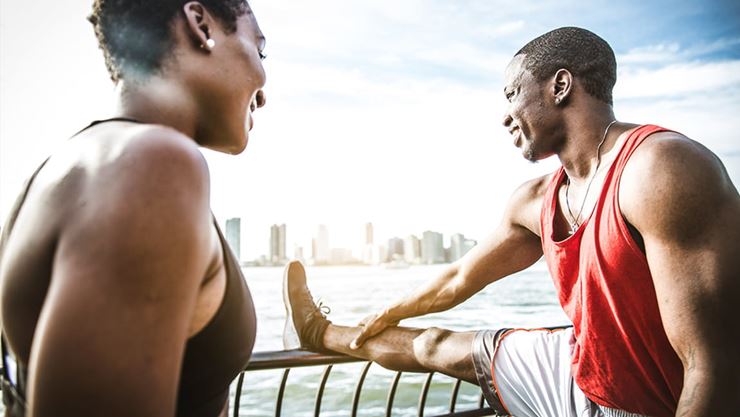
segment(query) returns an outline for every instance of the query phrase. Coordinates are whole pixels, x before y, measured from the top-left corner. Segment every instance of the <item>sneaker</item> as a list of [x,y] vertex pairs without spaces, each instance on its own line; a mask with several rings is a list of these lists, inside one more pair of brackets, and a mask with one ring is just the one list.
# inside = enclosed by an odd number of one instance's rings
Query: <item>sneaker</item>
[[283,280],[283,298],[286,311],[286,321],[283,334],[284,349],[304,349],[319,352],[330,352],[323,347],[322,339],[324,333],[330,322],[324,314],[328,314],[328,308],[320,303],[316,305],[307,286],[305,269],[300,261],[291,261],[285,268]]

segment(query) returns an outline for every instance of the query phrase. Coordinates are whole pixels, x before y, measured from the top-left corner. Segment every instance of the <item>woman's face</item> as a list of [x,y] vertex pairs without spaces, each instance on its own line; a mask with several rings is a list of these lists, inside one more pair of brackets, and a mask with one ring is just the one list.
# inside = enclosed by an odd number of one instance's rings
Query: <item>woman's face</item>
[[201,94],[204,100],[203,119],[202,145],[218,151],[236,154],[244,150],[248,142],[249,132],[255,124],[253,113],[265,104],[265,95],[262,90],[266,79],[265,72],[261,62],[264,57],[265,39],[250,8],[247,5],[247,11],[238,18],[235,32],[231,33],[220,31],[212,33],[215,43],[206,64],[212,67],[207,69]]

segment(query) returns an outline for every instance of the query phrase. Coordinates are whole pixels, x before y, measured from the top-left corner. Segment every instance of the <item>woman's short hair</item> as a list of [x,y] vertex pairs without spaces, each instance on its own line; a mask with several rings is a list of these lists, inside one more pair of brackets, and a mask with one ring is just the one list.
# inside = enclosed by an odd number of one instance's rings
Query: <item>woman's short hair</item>
[[[104,54],[106,65],[111,77],[114,82],[129,76],[136,78],[146,77],[160,69],[163,59],[171,50],[173,41],[171,29],[173,20],[179,13],[183,13],[183,7],[189,0],[94,0],[93,9],[88,19],[92,24],[101,49]],[[201,4],[222,23],[225,30],[232,34],[236,29],[236,20],[250,9],[246,0],[199,0]]]

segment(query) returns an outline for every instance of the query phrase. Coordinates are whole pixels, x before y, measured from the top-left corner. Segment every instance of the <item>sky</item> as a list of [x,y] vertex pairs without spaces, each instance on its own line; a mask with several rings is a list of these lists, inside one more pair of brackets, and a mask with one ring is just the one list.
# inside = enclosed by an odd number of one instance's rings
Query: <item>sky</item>
[[[310,252],[310,240],[320,223],[328,225],[331,247],[358,247],[364,239],[364,223],[373,222],[377,242],[430,230],[482,239],[498,225],[508,196],[525,180],[551,172],[560,165],[555,157],[535,164],[524,160],[501,123],[506,103],[502,92],[504,68],[515,52],[532,38],[560,26],[581,26],[608,40],[617,55],[618,79],[615,91],[615,114],[620,121],[659,124],[681,132],[707,146],[720,157],[737,187],[740,177],[740,3],[729,1],[633,1],[349,0],[254,0],[250,2],[267,40],[267,106],[257,111],[248,147],[240,156],[223,155],[204,150],[211,171],[213,212],[221,222],[230,217],[242,217],[242,259],[252,259],[268,251],[270,224],[287,223],[289,255],[296,243]],[[92,0],[40,1],[3,0],[0,4],[0,219],[4,220],[23,183],[40,162],[90,121],[115,115],[115,92],[88,21]]]

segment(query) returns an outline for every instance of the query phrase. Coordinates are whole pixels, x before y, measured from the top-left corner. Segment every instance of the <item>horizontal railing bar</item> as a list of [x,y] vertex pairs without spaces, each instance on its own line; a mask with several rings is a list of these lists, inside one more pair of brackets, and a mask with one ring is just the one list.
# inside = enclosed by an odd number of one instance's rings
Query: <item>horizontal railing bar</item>
[[464,411],[459,411],[452,413],[433,416],[436,417],[481,417],[496,416],[495,412],[489,408],[482,408],[478,409]]
[[364,359],[360,359],[337,353],[327,354],[317,353],[303,350],[293,349],[295,350],[254,352],[249,363],[246,367],[244,371],[250,371],[276,369],[335,364],[341,363],[366,362]]
[[[291,350],[255,352],[244,371],[270,370],[281,369],[286,370],[290,368],[351,363],[368,362],[366,360],[352,357],[338,353],[324,354],[298,349]],[[449,413],[435,416],[433,417],[475,417],[496,416],[492,408],[484,407],[484,401],[481,394],[478,409],[463,411],[453,411]],[[371,363],[367,363],[359,379],[363,380]],[[278,410],[282,404],[282,391],[278,396]],[[281,383],[282,390],[288,375],[284,374]],[[460,379],[453,390],[456,395],[459,388]],[[395,377],[400,379],[400,374]],[[356,391],[355,397],[359,396]],[[454,408],[454,403],[450,406]],[[358,397],[353,399],[357,401]]]

